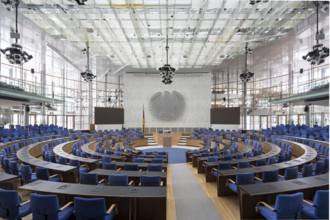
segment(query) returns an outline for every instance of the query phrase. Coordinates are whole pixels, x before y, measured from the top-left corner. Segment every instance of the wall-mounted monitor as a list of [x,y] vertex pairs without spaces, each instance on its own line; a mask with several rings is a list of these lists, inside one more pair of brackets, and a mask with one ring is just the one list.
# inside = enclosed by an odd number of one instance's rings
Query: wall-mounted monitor
[[122,108],[113,108],[99,107],[95,107],[94,112],[95,120],[95,124],[124,124],[124,109]]
[[210,110],[210,114],[211,124],[232,124],[230,125],[236,124],[240,124],[240,108],[238,107],[234,107],[232,108],[213,108]]

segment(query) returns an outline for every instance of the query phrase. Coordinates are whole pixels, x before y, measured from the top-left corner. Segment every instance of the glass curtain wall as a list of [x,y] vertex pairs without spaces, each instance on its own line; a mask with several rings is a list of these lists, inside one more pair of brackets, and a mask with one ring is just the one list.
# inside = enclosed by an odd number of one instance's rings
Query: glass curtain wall
[[[81,130],[86,130],[90,128],[90,124],[94,124],[94,106],[103,107],[109,106],[114,107],[121,106],[122,100],[122,96],[118,96],[121,86],[119,84],[118,76],[113,76],[110,71],[114,71],[119,67],[112,66],[108,58],[95,55],[90,59],[91,67],[93,72],[97,77],[93,82],[85,82],[80,76],[80,71],[85,71],[87,59],[85,55],[81,52],[82,48],[78,48],[74,45],[70,43],[48,35],[29,20],[23,19],[23,15],[19,14],[19,31],[21,35],[19,43],[27,53],[32,55],[33,59],[23,65],[13,65],[8,62],[2,53],[0,57],[0,81],[13,85],[17,85],[27,91],[53,99],[50,103],[45,103],[46,107],[44,111],[41,103],[34,103],[30,105],[30,123],[42,124],[46,123]],[[0,48],[4,49],[10,46],[13,41],[10,37],[11,28],[15,26],[14,13],[10,13],[2,7],[0,9]],[[10,123],[23,125],[23,108],[21,105],[15,106],[2,106],[0,102],[0,108],[5,108],[12,111]],[[65,103],[57,103],[56,100],[63,100]]]
[[[252,54],[248,58],[248,70],[254,73],[254,77],[247,84],[247,104],[248,108],[247,129],[253,129],[258,130],[267,127],[275,126],[279,124],[305,124],[306,120],[304,108],[306,103],[300,102],[289,104],[291,103],[271,104],[272,100],[287,97],[309,91],[314,88],[329,84],[329,57],[323,64],[316,66],[311,66],[310,63],[301,58],[312,50],[313,45],[316,45],[315,37],[316,27],[316,19],[314,15],[301,24],[290,31],[288,35],[270,42],[266,42],[263,46],[254,49]],[[245,55],[242,55],[233,59],[225,60],[219,66],[213,74],[214,81],[212,90],[222,91],[221,94],[212,94],[212,105],[219,107],[236,107],[240,106],[243,115],[243,84],[238,76],[244,71]],[[324,104],[312,104],[309,109],[310,119],[310,126],[317,124],[322,126],[329,125],[329,105],[326,101]],[[324,29],[325,39],[320,42],[329,48],[329,18],[327,14],[322,14],[322,19],[319,27]],[[253,48],[253,40],[247,43]],[[247,42],[240,42],[244,45]],[[241,117],[241,125],[243,121]]]

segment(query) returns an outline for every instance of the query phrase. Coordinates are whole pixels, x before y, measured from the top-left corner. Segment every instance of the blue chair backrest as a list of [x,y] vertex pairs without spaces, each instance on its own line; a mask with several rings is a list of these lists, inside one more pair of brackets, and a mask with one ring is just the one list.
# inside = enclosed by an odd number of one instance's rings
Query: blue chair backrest
[[317,160],[315,167],[315,174],[318,175],[323,173],[325,165],[325,162],[322,160],[318,161]]
[[277,170],[270,170],[272,171],[267,171],[263,172],[262,178],[262,182],[273,182],[278,181],[278,177],[279,171]]
[[31,192],[30,197],[31,209],[33,217],[33,220],[58,220],[59,204],[57,195],[44,195],[32,193]]
[[66,165],[66,158],[60,157],[58,159],[58,163],[64,165]]
[[208,157],[207,162],[214,162],[218,161],[218,157],[216,156],[210,156],[212,157]]
[[232,167],[230,163],[219,163],[218,166],[218,170],[225,170],[233,168]]
[[268,157],[268,162],[266,163],[270,164],[274,164],[278,161],[276,161],[276,157],[270,157],[269,159]]
[[26,165],[22,164],[21,167],[22,180],[25,182],[27,182],[31,181],[32,171],[31,167],[28,165]]
[[80,161],[78,160],[71,159],[70,162],[71,167],[72,166],[76,166],[78,169],[80,166]]
[[106,206],[104,198],[85,198],[75,197],[74,200],[74,207],[76,218],[76,219],[81,220],[101,220],[105,219],[106,211]]
[[302,169],[302,176],[305,177],[312,176],[313,174],[313,164],[305,164]]
[[250,162],[248,161],[240,161],[238,164],[238,168],[248,168],[250,164]]
[[236,154],[236,159],[242,159],[243,158],[243,154],[238,154],[237,156]]
[[47,168],[37,167],[36,168],[36,175],[38,179],[43,180],[48,180],[49,178],[49,172]]
[[160,176],[141,176],[140,179],[141,186],[160,186],[160,182],[161,182]]
[[236,184],[239,185],[253,184],[254,182],[254,173],[243,173],[241,174],[237,174],[236,177]]
[[19,175],[19,171],[20,173],[19,168],[17,161],[13,160],[11,162],[10,160],[9,167],[10,165],[10,170],[13,175]]
[[96,185],[98,184],[98,177],[96,173],[80,173],[80,184]]
[[117,169],[117,165],[114,163],[109,163],[103,162],[102,165],[103,169],[112,170],[116,170]]
[[163,159],[159,158],[152,158],[151,163],[163,163]]
[[256,161],[256,166],[262,166],[266,165],[267,162],[266,159],[264,159]]
[[133,171],[138,171],[139,170],[138,165],[139,164],[124,164],[124,170]]
[[111,157],[109,156],[102,156],[102,162],[105,162],[110,163],[111,161]]
[[279,194],[276,198],[275,206],[276,212],[274,212],[277,218],[275,219],[300,219],[300,213],[302,206],[303,194],[304,193],[300,192],[299,193],[291,194]]
[[160,164],[151,164],[147,166],[147,171],[156,171],[161,172],[162,170],[162,165]]
[[124,174],[110,174],[108,177],[108,181],[110,186],[128,186],[128,175]]
[[1,217],[5,219],[16,219],[16,217],[19,213],[19,209],[20,199],[18,193],[14,190],[5,190],[0,188],[0,217]]
[[133,162],[138,163],[144,163],[144,158],[133,158]]
[[317,190],[314,198],[315,214],[321,219],[329,219],[329,190]]

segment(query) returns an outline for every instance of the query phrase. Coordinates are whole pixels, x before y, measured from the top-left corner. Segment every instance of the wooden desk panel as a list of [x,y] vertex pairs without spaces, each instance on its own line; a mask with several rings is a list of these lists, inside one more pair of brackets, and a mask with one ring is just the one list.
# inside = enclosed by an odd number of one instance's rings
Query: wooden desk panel
[[72,201],[75,196],[86,197],[101,197],[106,199],[107,207],[112,204],[117,204],[119,211],[115,218],[121,220],[133,219],[154,220],[166,220],[166,187],[147,187],[113,186],[90,185],[54,182],[38,180],[32,183],[19,187],[20,189],[47,194],[56,194],[59,196],[59,200],[65,202]]
[[329,178],[328,174],[320,175],[297,179],[285,181],[281,181],[268,183],[256,184],[243,185],[239,186],[239,191],[240,213],[241,219],[259,219],[263,217],[255,211],[255,207],[258,201],[264,201],[271,204],[275,203],[276,195],[286,193],[304,192],[304,198],[312,200],[316,190],[319,189],[329,189]]
[[11,189],[16,190],[19,181],[19,177],[15,175],[8,174],[4,172],[0,172],[0,188],[7,189]]

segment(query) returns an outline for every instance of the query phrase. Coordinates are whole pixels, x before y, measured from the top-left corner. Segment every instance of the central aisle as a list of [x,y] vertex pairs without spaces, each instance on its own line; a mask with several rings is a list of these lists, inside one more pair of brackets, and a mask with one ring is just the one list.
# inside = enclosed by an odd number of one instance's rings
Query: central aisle
[[172,175],[172,182],[174,194],[176,213],[177,220],[199,220],[203,219],[210,220],[220,220],[221,218],[213,202],[205,193],[197,181],[194,176],[188,168],[186,163],[182,164],[171,164],[167,165],[170,166]]

